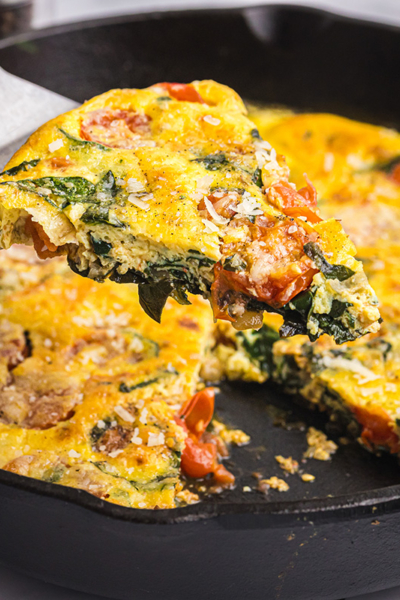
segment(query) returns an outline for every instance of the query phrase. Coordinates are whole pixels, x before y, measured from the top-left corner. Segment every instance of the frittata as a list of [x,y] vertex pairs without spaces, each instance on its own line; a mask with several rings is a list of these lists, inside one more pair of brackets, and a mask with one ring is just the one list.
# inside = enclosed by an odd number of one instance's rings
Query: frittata
[[112,90],[43,125],[13,157],[0,177],[0,247],[7,248],[13,243],[33,243],[40,258],[66,254],[72,270],[97,281],[133,282],[139,284],[139,300],[146,313],[158,322],[168,296],[188,305],[187,291],[211,299],[215,318],[231,322],[238,330],[261,328],[263,311],[281,313],[284,323],[279,331],[284,338],[300,332],[315,340],[325,331],[341,343],[378,330],[380,317],[376,297],[363,272],[362,263],[354,258],[355,249],[336,219],[321,220],[316,207],[316,191],[306,175],[296,182],[299,188],[289,181],[289,171],[284,159],[262,136],[246,115],[244,104],[235,91],[212,81],[196,81],[190,84],[161,83],[143,90],[132,89]]
[[[16,246],[1,253],[0,274],[0,468],[46,481],[79,488],[114,503],[137,508],[169,508],[199,500],[197,495],[185,488],[182,473],[190,477],[203,477],[208,474],[213,482],[230,487],[235,480],[218,461],[219,453],[228,454],[221,438],[206,430],[213,415],[213,390],[207,389],[196,393],[200,366],[209,344],[213,321],[205,301],[198,297],[191,298],[192,306],[182,307],[171,301],[166,302],[166,321],[160,326],[142,313],[134,285],[119,286],[109,281],[102,284],[72,274],[63,257],[48,261],[39,260],[31,248]],[[236,441],[247,441],[246,435],[240,434]]]
[[219,328],[217,348],[206,370],[211,377],[226,370],[230,378],[244,377],[263,381],[269,376],[284,385],[287,391],[301,395],[310,404],[329,411],[332,419],[339,422],[368,449],[378,451],[382,449],[395,453],[400,453],[400,220],[400,135],[392,130],[353,121],[333,115],[319,114],[276,114],[268,110],[258,110],[252,115],[262,134],[287,156],[295,181],[305,169],[315,181],[321,197],[320,208],[324,215],[337,217],[358,247],[358,255],[380,300],[380,308],[384,321],[380,332],[337,347],[326,335],[313,344],[305,336],[297,336],[289,340],[278,340],[279,321],[267,317],[261,331],[235,333],[226,327]]

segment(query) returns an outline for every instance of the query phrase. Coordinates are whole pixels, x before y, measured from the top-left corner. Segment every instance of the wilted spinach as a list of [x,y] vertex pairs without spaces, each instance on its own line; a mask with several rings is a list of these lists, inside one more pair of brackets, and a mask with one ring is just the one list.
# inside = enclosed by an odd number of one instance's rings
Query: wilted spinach
[[40,159],[34,159],[30,161],[24,161],[18,165],[14,167],[12,167],[0,173],[0,176],[6,175],[9,176],[13,176],[23,171],[27,171],[31,168],[35,167],[40,161]]
[[219,152],[212,154],[210,154],[202,158],[192,159],[191,162],[195,162],[203,164],[206,170],[213,171],[219,170],[220,168],[229,164],[228,160],[223,152]]
[[78,147],[87,147],[94,146],[106,151],[111,151],[111,148],[107,147],[100,143],[88,140],[84,140],[79,138],[77,138],[68,133],[63,129],[59,127],[59,131],[65,135],[72,145]]
[[159,323],[161,322],[161,315],[166,302],[172,291],[172,284],[168,281],[160,281],[156,283],[147,283],[139,284],[138,288],[139,292],[139,303],[148,316],[149,316],[154,320]]
[[280,337],[278,332],[265,324],[259,330],[240,332],[236,334],[246,352],[254,363],[258,364],[260,369],[270,375],[273,368],[273,345]]
[[327,279],[337,279],[340,281],[344,281],[350,278],[355,272],[351,269],[343,265],[331,265],[325,258],[321,249],[316,243],[309,242],[304,245],[304,251],[308,257],[312,259],[317,267]]

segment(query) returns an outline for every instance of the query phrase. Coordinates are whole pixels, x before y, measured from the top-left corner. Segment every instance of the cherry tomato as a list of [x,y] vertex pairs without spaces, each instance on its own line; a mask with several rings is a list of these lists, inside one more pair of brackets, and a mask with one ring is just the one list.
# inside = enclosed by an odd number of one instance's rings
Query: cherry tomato
[[400,451],[400,447],[399,438],[390,425],[389,417],[383,409],[377,406],[374,406],[369,410],[359,407],[353,407],[353,411],[363,427],[361,437],[367,446],[383,446],[388,448],[392,454]]
[[215,445],[211,443],[202,443],[192,439],[190,436],[186,440],[186,444],[181,459],[181,469],[188,477],[195,478],[200,478],[204,477],[208,474],[214,472],[217,462],[217,450]]
[[226,469],[222,464],[218,464],[218,465],[214,470],[214,478],[216,482],[224,486],[230,486],[234,484],[235,480],[235,476]]
[[309,207],[303,206],[302,207],[298,206],[292,207],[284,208],[283,211],[286,216],[293,217],[306,217],[310,223],[318,223],[323,220],[313,211]]
[[157,85],[167,90],[170,96],[179,101],[196,102],[203,104],[205,104],[205,102],[199,93],[195,89],[192,85],[187,84],[173,83],[165,82]]
[[187,428],[191,433],[198,437],[202,435],[211,421],[214,411],[215,392],[213,388],[205,388],[205,389],[197,393],[186,403],[181,412],[180,417],[184,421]]
[[393,180],[397,183],[400,184],[400,163],[399,162],[393,169],[390,175]]

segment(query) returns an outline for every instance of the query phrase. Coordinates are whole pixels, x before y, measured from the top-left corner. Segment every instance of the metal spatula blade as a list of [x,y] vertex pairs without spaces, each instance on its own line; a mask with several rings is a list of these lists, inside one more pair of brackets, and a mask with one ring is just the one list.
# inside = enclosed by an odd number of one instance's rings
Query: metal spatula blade
[[74,101],[20,78],[10,74],[0,67],[0,169],[4,166],[14,153],[39,126],[50,119],[62,113],[75,108],[78,104]]

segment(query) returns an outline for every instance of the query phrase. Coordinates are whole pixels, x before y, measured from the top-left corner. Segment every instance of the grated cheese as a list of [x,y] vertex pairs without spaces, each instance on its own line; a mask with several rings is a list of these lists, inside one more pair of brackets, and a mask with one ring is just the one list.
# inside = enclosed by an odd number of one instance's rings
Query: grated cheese
[[147,201],[139,198],[134,194],[130,194],[128,197],[128,201],[139,208],[140,208],[146,211],[150,210],[150,206],[147,203]]
[[364,382],[371,381],[379,378],[379,376],[374,373],[369,369],[364,366],[358,359],[353,359],[351,360],[339,357],[331,358],[333,357],[325,356],[323,358],[323,363],[327,368],[336,369],[341,369],[345,370],[350,371],[362,377]]
[[205,232],[208,233],[218,233],[219,231],[218,227],[213,223],[210,221],[206,219],[202,219],[202,221],[205,226]]
[[126,409],[119,405],[117,405],[114,409],[115,413],[126,422],[133,423],[135,419],[134,418]]
[[333,167],[334,167],[335,157],[333,153],[331,152],[327,152],[324,157],[323,170],[327,173],[331,171],[332,171]]
[[230,205],[229,208],[237,213],[247,216],[254,216],[261,215],[264,213],[261,209],[261,205],[257,199],[251,196],[249,192],[244,192],[242,198],[242,202],[236,206]]
[[146,408],[144,408],[141,413],[139,420],[141,423],[145,424],[147,423],[147,419],[148,409]]
[[118,456],[118,455],[122,453],[123,450],[119,449],[120,450],[114,450],[116,451],[109,452],[109,456],[112,458],[114,458]]
[[142,438],[140,438],[138,434],[139,433],[139,429],[137,426],[134,430],[134,432],[130,442],[136,445],[141,445],[142,443]]
[[81,456],[82,455],[73,449],[71,449],[68,454],[70,458],[80,458]]
[[135,178],[129,178],[127,182],[127,191],[130,193],[136,193],[141,192],[145,190],[145,188],[142,182]]
[[154,446],[163,445],[165,442],[165,437],[163,432],[161,432],[157,434],[150,432],[149,432],[147,445],[150,447]]
[[204,121],[214,126],[216,126],[220,124],[221,123],[220,119],[216,118],[211,115],[207,115],[203,117],[203,119]]
[[64,143],[62,139],[61,138],[51,142],[48,146],[48,148],[50,152],[53,152],[63,147]]
[[223,217],[217,213],[212,203],[209,199],[205,197],[204,199],[206,207],[209,213],[214,220],[218,223],[222,225],[229,223],[229,219]]

